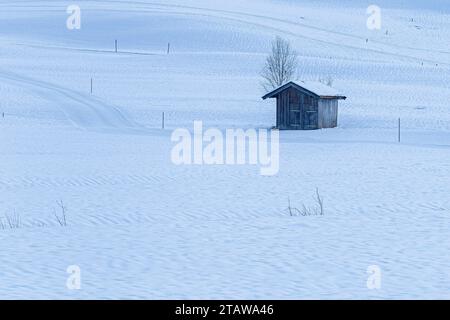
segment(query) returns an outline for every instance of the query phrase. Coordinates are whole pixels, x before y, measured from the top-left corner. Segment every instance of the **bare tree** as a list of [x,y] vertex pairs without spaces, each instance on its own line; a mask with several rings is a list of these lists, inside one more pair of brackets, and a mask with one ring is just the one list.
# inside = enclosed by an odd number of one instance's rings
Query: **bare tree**
[[284,84],[294,79],[298,65],[298,54],[292,47],[289,41],[281,38],[282,37],[277,37],[272,43],[272,51],[271,55],[267,57],[265,65],[261,73],[263,80],[262,85],[265,90],[269,91],[279,87]]
[[320,78],[319,81],[320,82],[330,87],[332,87],[334,82],[333,78],[330,76],[329,76],[325,78]]

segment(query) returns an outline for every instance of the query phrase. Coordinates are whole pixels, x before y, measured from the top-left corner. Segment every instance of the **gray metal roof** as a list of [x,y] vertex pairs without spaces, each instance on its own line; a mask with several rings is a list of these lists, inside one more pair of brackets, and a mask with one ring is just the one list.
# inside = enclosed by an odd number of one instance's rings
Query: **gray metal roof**
[[346,97],[338,92],[337,90],[320,82],[304,81],[292,82],[292,81],[276,89],[262,97],[264,100],[268,98],[273,98],[277,96],[281,92],[292,87],[304,92],[311,94],[319,98],[326,99],[346,99]]

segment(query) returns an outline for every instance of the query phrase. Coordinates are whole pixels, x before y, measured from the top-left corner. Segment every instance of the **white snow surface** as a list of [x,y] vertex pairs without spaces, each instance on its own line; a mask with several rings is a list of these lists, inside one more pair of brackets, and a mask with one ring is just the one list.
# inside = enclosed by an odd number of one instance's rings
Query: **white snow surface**
[[[361,1],[214,0],[76,1],[82,9],[81,30],[66,29],[68,1],[23,1],[0,2],[0,115],[0,188],[0,214],[4,227],[0,229],[0,297],[6,299],[184,299],[420,299],[450,299],[450,27],[449,4],[444,1],[379,1],[382,9],[382,30],[367,30],[367,2]],[[260,72],[272,40],[277,34],[290,40],[300,55],[299,79],[312,82],[332,77],[334,89],[349,97],[340,103],[339,128],[315,131],[283,131],[280,135],[280,173],[271,177],[261,176],[256,166],[207,165],[177,166],[170,160],[172,131],[177,128],[193,129],[193,121],[202,120],[205,127],[228,128],[269,128],[276,124],[274,100],[261,101]],[[289,198],[293,206],[313,206],[316,187],[324,198],[325,216],[291,217],[287,210]],[[81,270],[81,290],[67,289],[67,266],[78,265]],[[367,268],[375,264],[381,268],[381,289],[369,291]],[[61,199],[67,207],[67,226],[61,227],[55,219]],[[5,217],[20,216],[20,228],[10,230]],[[402,125],[402,143],[397,142],[398,117]],[[161,112],[165,112],[165,130],[161,130]],[[113,52],[116,38],[120,52]],[[172,45],[170,54],[166,53],[168,41]],[[93,78],[93,95],[89,90]]]
[[333,97],[342,96],[346,96],[342,93],[341,93],[329,85],[316,81],[295,81],[294,83],[320,96],[330,96],[328,97],[335,96]]

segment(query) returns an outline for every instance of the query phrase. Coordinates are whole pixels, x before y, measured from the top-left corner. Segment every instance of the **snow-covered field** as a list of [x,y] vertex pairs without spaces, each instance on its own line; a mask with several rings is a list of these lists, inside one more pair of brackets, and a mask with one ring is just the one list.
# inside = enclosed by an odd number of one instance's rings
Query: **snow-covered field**
[[[366,27],[366,1],[296,1],[281,0],[213,1],[199,0],[79,1],[1,1],[0,11],[0,215],[4,228],[0,228],[0,298],[64,298],[233,299],[450,298],[450,5],[445,1],[382,1],[382,30],[373,32]],[[193,128],[193,120],[202,120],[205,127],[230,128],[269,128],[275,124],[275,101],[263,101],[259,74],[272,40],[277,34],[289,39],[300,54],[299,78],[307,80],[334,79],[333,85],[349,98],[340,104],[339,128],[315,131],[280,132],[280,171],[273,177],[261,176],[256,166],[175,166],[171,160],[171,132],[177,128]],[[316,187],[324,198],[325,216],[291,217],[287,211],[289,197],[292,206],[313,205]],[[67,5],[78,4],[81,9],[81,30],[67,30]],[[73,264],[81,268],[81,290],[68,290],[66,269]],[[367,289],[367,267],[377,265],[381,271],[381,289]],[[67,226],[60,226],[54,214],[60,215],[59,200],[67,207]],[[10,230],[6,217],[20,217],[20,228]],[[397,118],[402,118],[402,143],[397,142]],[[165,130],[161,129],[161,112],[165,112]],[[118,39],[119,53],[114,53],[114,39]],[[168,41],[171,45],[171,54],[166,54]],[[93,78],[93,95],[89,90]]]

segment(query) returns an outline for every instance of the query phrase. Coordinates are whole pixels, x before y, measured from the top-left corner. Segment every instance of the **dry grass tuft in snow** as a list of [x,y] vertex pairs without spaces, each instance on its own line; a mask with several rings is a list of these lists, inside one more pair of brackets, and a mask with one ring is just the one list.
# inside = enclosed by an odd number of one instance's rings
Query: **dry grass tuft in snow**
[[[54,226],[55,224],[37,220],[36,221],[32,221],[27,224],[23,224],[21,216],[15,211],[11,214],[7,214],[6,213],[4,217],[0,217],[0,230],[15,229],[19,229],[25,227],[37,227],[41,228]],[[53,213],[56,221],[59,226],[63,227],[67,227],[67,208],[63,201],[61,200],[56,202],[59,208],[59,212],[55,209]]]
[[16,213],[16,211],[15,210],[13,214],[6,214],[5,217],[0,217],[0,229],[4,230],[5,229],[17,229],[21,228],[22,224],[20,215]]
[[323,198],[320,194],[318,188],[316,188],[316,194],[314,199],[315,201],[315,205],[313,206],[309,206],[309,207],[304,204],[302,204],[301,210],[296,207],[292,207],[291,204],[290,198],[288,198],[288,209],[290,216],[323,216],[324,214],[324,205]]
[[56,220],[60,226],[67,226],[67,221],[66,216],[67,208],[62,200],[58,201],[57,200],[57,205],[58,205],[60,210],[60,214],[59,215],[55,209],[54,211],[54,215],[56,219]]

